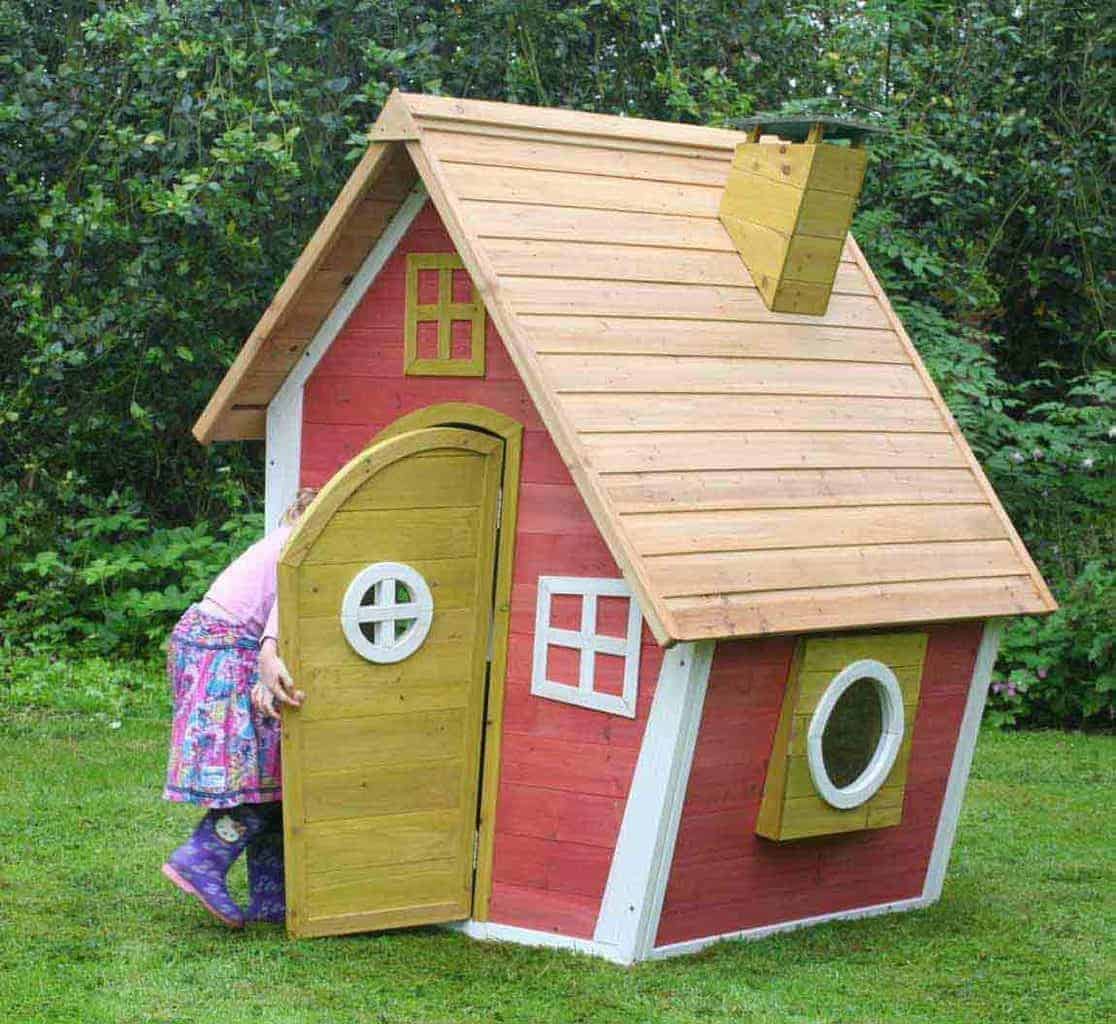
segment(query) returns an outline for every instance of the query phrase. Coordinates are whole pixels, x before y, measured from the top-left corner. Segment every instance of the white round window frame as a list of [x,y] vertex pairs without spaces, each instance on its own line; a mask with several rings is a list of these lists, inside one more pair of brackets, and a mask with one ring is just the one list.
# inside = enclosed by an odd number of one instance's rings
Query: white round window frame
[[[843,810],[855,808],[865,803],[877,793],[894,767],[905,733],[903,697],[897,678],[888,666],[874,659],[864,659],[851,663],[836,675],[826,688],[812,716],[807,736],[807,752],[809,769],[814,786],[823,800],[832,807]],[[865,678],[873,680],[881,706],[881,734],[875,752],[861,775],[845,787],[839,787],[834,784],[825,766],[822,749],[823,734],[837,702],[854,683]]]
[[[343,633],[351,648],[361,657],[378,664],[390,664],[402,661],[415,652],[426,639],[432,623],[434,607],[433,596],[425,580],[417,570],[403,563],[381,562],[367,566],[352,579],[343,597],[340,616]],[[372,621],[365,613],[374,606],[360,604],[370,588],[389,579],[403,584],[411,591],[412,601],[406,606],[414,610],[413,620],[404,634],[388,645],[380,645],[368,639],[359,627]],[[397,618],[413,618],[409,614]]]

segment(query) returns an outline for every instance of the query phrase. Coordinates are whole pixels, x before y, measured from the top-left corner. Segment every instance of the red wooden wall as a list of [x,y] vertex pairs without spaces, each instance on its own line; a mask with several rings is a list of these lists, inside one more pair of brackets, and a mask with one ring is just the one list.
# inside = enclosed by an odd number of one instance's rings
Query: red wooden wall
[[895,828],[777,844],[753,833],[795,639],[722,642],[717,647],[656,943],[661,945],[920,896],[983,627],[982,622],[931,626],[913,738],[902,824]]
[[593,932],[662,655],[645,629],[637,716],[634,721],[529,695],[537,578],[541,575],[620,577],[620,572],[601,538],[490,321],[486,346],[487,373],[484,379],[406,377],[402,374],[405,254],[409,252],[449,252],[455,248],[429,203],[417,218],[307,383],[304,400],[301,476],[303,485],[321,486],[383,428],[403,414],[438,402],[466,401],[496,409],[524,423],[525,429],[504,720],[504,730],[490,919],[497,922],[588,938]]

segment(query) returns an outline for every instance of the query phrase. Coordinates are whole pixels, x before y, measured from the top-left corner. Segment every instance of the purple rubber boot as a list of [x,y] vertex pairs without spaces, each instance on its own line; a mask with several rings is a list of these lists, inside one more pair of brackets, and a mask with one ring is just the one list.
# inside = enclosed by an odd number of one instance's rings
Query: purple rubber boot
[[228,892],[226,880],[230,867],[252,839],[259,835],[267,826],[267,818],[255,805],[240,805],[229,809],[208,811],[190,838],[172,853],[162,868],[162,873],[181,890],[197,898],[209,912],[231,928],[242,928],[245,920],[244,913]]
[[247,867],[250,901],[245,917],[247,921],[284,924],[286,917],[282,821],[280,805],[275,804],[267,829],[247,845]]

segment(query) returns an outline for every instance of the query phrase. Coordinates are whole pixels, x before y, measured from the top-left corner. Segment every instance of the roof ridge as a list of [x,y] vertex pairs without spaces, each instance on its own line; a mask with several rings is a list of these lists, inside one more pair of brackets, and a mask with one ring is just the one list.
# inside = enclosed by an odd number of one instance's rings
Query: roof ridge
[[561,134],[577,134],[731,151],[749,136],[740,130],[579,110],[563,107],[548,107],[506,103],[488,100],[447,97],[416,93],[395,92],[394,96],[403,102],[411,115],[423,121],[436,120],[489,124],[512,128],[538,129]]

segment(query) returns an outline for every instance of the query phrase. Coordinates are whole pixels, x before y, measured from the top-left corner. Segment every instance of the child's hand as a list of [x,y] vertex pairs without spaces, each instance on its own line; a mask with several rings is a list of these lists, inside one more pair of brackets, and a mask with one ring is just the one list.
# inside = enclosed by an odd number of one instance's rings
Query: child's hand
[[279,718],[278,707],[282,703],[295,707],[300,707],[305,698],[305,694],[295,688],[293,679],[278,654],[274,640],[267,638],[261,647],[259,659],[259,680],[253,687],[251,693],[251,701],[254,708],[266,718]]

